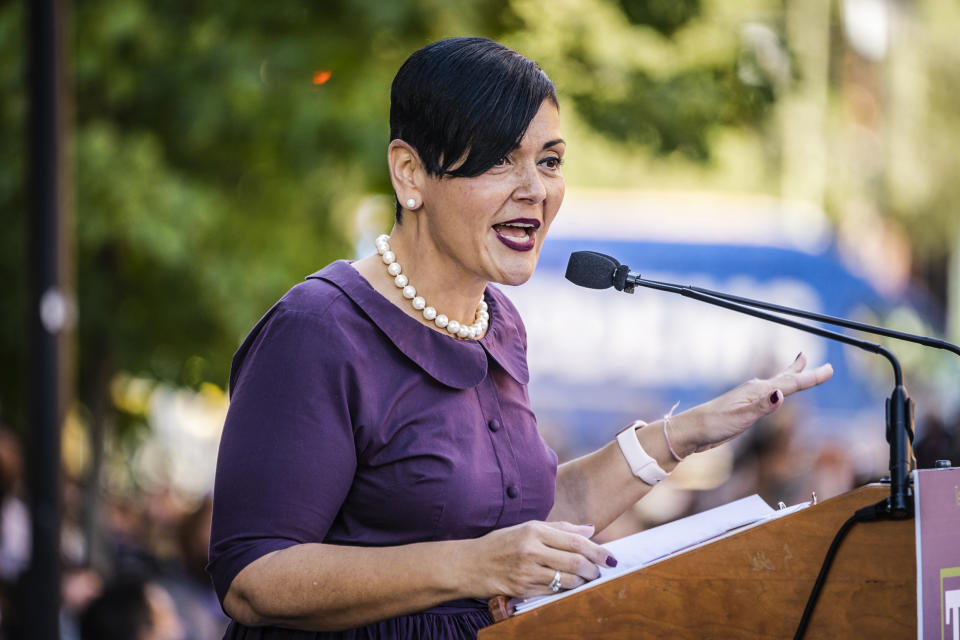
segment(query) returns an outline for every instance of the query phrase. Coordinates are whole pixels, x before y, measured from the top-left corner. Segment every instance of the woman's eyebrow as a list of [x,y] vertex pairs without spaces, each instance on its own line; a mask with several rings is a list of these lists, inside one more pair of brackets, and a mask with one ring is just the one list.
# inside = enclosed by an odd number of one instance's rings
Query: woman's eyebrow
[[553,140],[547,142],[543,145],[542,150],[546,150],[549,148],[558,144],[565,144],[564,139],[561,138]]

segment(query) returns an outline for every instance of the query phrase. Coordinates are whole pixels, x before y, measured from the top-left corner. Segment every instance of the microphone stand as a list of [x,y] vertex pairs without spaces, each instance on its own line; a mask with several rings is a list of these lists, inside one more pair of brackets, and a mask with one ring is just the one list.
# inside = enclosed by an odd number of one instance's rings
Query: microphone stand
[[901,366],[893,353],[880,345],[776,315],[767,311],[796,316],[945,349],[960,355],[960,348],[946,342],[782,306],[698,288],[643,279],[639,274],[631,273],[628,266],[598,252],[587,251],[572,253],[565,277],[582,286],[598,289],[614,286],[617,290],[632,293],[639,286],[666,291],[834,340],[882,355],[890,362],[894,372],[895,388],[886,402],[886,436],[890,449],[890,496],[879,503],[859,509],[841,527],[830,546],[807,602],[794,638],[798,640],[803,637],[834,557],[847,532],[857,523],[881,519],[906,519],[914,516],[914,507],[909,475],[915,463],[912,450],[913,432],[913,403],[904,388]]
[[[891,493],[883,509],[890,519],[905,519],[913,516],[912,489],[910,485],[910,473],[913,468],[912,446],[914,431],[914,406],[904,386],[900,363],[891,351],[880,345],[823,328],[810,325],[759,310],[755,307],[816,319],[824,319],[817,314],[763,302],[684,286],[644,279],[638,274],[630,273],[627,265],[619,265],[614,276],[613,285],[617,290],[633,294],[635,286],[640,286],[679,294],[686,297],[793,328],[863,349],[884,356],[890,363],[894,371],[895,387],[890,397],[886,401],[886,438],[889,445]],[[843,320],[859,328],[870,326]]]

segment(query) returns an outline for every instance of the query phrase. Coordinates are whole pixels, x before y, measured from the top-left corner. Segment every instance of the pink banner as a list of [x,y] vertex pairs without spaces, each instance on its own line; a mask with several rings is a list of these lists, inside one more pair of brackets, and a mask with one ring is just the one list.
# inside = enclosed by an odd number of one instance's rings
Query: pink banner
[[918,593],[918,639],[960,640],[960,468],[946,468],[914,471],[914,483],[916,514],[917,585]]

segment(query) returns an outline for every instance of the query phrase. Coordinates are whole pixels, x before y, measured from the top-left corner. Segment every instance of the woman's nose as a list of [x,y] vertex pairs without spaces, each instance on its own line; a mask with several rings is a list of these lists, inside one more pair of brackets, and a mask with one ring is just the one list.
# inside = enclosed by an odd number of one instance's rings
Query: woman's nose
[[519,168],[519,183],[514,193],[516,198],[529,201],[535,204],[544,200],[546,196],[546,188],[544,184],[543,179],[536,165],[529,167],[525,167]]

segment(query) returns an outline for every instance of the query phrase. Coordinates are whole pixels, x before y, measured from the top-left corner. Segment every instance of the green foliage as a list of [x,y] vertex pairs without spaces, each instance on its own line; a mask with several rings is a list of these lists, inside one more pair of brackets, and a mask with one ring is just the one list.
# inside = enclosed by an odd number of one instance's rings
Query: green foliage
[[[193,355],[212,363],[210,377],[223,385],[231,351],[258,315],[287,287],[347,247],[328,222],[333,189],[311,182],[318,167],[329,165],[343,187],[365,188],[362,179],[344,180],[339,150],[345,147],[363,151],[372,136],[369,129],[344,128],[344,114],[331,108],[346,82],[315,88],[310,83],[311,66],[334,62],[308,31],[309,17],[281,3],[270,14],[248,16],[186,3],[151,6],[137,2],[86,3],[76,5],[76,161],[79,324],[81,381],[92,377],[100,358],[110,358],[117,367],[180,383],[183,363]],[[268,69],[273,58],[280,67],[290,57],[302,62],[296,76],[271,83]],[[254,26],[258,19],[287,37],[275,49]]]
[[[545,66],[564,96],[571,98],[578,115],[594,130],[635,153],[641,149],[656,156],[669,156],[677,151],[696,164],[712,160],[712,138],[723,127],[760,127],[774,103],[773,78],[758,72],[750,47],[739,33],[747,17],[742,10],[733,16],[724,14],[726,5],[722,2],[702,3],[698,0],[675,2],[628,0],[609,2],[601,0],[556,0],[553,13],[545,14],[541,4],[527,0],[513,2],[523,27],[511,34],[510,42]],[[743,74],[742,64],[750,63],[750,75]]]
[[[344,217],[366,193],[391,193],[384,165],[390,80],[408,54],[426,42],[453,35],[484,35],[504,40],[539,59],[594,128],[629,146],[639,142],[659,154],[679,150],[699,160],[709,157],[711,129],[760,117],[768,100],[757,89],[739,84],[735,73],[736,47],[725,47],[718,60],[678,63],[669,70],[640,56],[603,55],[604,37],[626,49],[672,46],[668,39],[706,21],[699,0],[680,2],[592,0],[598,9],[544,5],[523,0],[473,0],[452,5],[441,0],[337,0],[315,4],[296,1],[217,3],[209,1],[88,0],[71,4],[74,132],[71,141],[75,181],[79,396],[85,406],[110,406],[108,383],[118,370],[195,387],[208,380],[224,386],[232,352],[256,320],[287,288],[332,259],[350,255],[350,221]],[[0,407],[18,407],[26,345],[24,314],[5,312],[24,306],[24,168],[23,3],[0,3],[0,209],[4,216],[0,261],[5,286],[0,324]],[[330,72],[323,84],[312,82],[317,71]]]
[[701,9],[701,0],[619,0],[618,3],[631,23],[639,25],[647,25],[668,36],[672,34],[700,13]]
[[956,152],[960,141],[960,112],[956,104],[957,91],[960,86],[960,50],[957,46],[956,25],[960,17],[960,7],[954,2],[941,0],[924,3],[909,14],[910,20],[897,40],[892,45],[890,78],[894,91],[890,99],[888,131],[890,146],[885,167],[883,204],[900,224],[909,231],[913,245],[918,248],[915,258],[922,266],[945,270],[945,259],[951,252],[960,251],[960,190],[960,158]]
[[628,77],[625,95],[615,98],[591,93],[574,96],[579,111],[594,128],[614,139],[629,143],[639,143],[652,149],[655,153],[664,154],[679,151],[692,160],[704,161],[710,158],[709,134],[712,130],[721,125],[748,125],[762,120],[772,103],[773,95],[768,87],[751,87],[743,85],[737,77],[735,68],[711,67],[690,69],[658,81],[640,69]]

